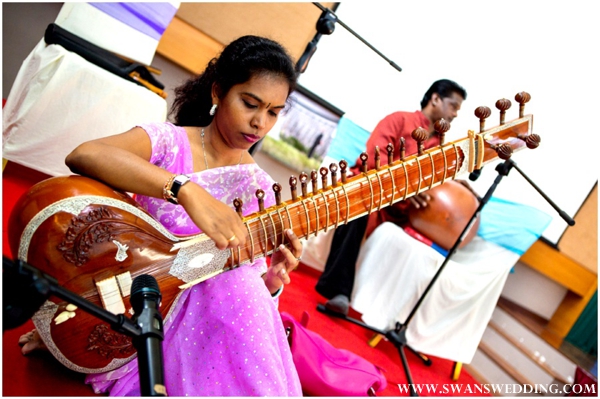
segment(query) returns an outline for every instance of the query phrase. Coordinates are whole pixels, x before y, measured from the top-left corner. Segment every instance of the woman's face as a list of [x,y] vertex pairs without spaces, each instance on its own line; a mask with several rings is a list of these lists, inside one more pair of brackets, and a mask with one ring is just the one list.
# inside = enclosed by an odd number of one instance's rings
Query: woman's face
[[239,149],[248,149],[267,134],[277,121],[279,114],[285,106],[289,90],[289,84],[285,78],[271,74],[263,74],[254,76],[245,83],[234,85],[223,99],[218,99],[214,93],[212,98],[219,106],[214,120],[217,130],[229,147]]

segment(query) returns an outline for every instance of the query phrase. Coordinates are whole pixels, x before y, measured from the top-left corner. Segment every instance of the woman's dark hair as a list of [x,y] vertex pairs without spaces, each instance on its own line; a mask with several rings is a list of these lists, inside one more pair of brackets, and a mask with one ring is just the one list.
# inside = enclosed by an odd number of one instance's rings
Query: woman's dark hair
[[220,91],[219,96],[223,97],[228,93],[232,86],[246,82],[252,77],[261,74],[272,74],[285,78],[289,84],[289,94],[295,89],[297,76],[292,59],[287,52],[279,43],[266,38],[248,35],[238,38],[225,47],[219,56],[211,60],[202,74],[189,80],[175,89],[176,96],[170,112],[174,117],[174,124],[181,126],[206,126],[211,122],[213,117],[208,114],[212,104],[211,92],[213,83],[216,83]]
[[433,83],[432,85],[425,94],[421,102],[421,108],[424,109],[430,101],[433,94],[436,93],[442,98],[450,97],[452,93],[456,93],[460,95],[465,101],[467,97],[466,90],[459,85],[455,82],[447,79],[442,79]]

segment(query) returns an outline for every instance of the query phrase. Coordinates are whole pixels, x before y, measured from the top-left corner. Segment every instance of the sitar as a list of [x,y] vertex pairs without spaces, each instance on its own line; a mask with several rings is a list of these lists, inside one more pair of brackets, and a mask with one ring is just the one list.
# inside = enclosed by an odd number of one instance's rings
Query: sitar
[[[282,202],[282,186],[276,182],[273,187],[277,204],[264,208],[264,191],[257,190],[258,212],[241,217],[241,200],[237,199],[233,203],[248,231],[247,245],[220,251],[205,234],[182,236],[172,234],[125,193],[92,179],[80,176],[53,177],[34,185],[19,201],[11,214],[9,225],[12,251],[21,259],[56,279],[64,288],[116,314],[132,315],[128,297],[131,283],[137,275],[150,274],[157,279],[162,295],[161,313],[166,321],[184,289],[214,276],[271,254],[281,244],[288,244],[284,231],[289,228],[300,238],[309,238],[443,184],[499,158],[508,159],[514,151],[537,147],[540,137],[532,132],[533,115],[524,115],[523,106],[530,96],[522,91],[516,98],[521,104],[519,118],[505,123],[502,108],[500,126],[485,130],[483,121],[492,113],[488,107],[479,107],[475,112],[480,119],[480,132],[469,131],[465,138],[444,144],[443,136],[450,126],[445,120],[435,124],[442,140],[439,146],[424,151],[422,130],[412,135],[419,143],[419,153],[405,158],[400,148],[400,159],[394,162],[394,148],[387,147],[388,163],[382,166],[376,153],[376,169],[366,170],[367,154],[362,154],[363,164],[362,172],[351,177],[346,177],[347,161],[311,172],[310,177],[305,173],[290,178],[291,198]],[[50,297],[33,317],[33,321],[50,352],[65,366],[77,372],[95,373],[113,370],[132,360],[136,355],[130,338],[112,330],[108,324],[56,297]]]

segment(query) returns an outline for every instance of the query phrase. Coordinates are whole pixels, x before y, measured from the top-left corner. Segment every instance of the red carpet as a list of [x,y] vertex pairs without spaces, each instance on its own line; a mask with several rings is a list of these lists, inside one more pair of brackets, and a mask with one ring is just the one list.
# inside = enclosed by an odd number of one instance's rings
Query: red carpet
[[[320,272],[303,265],[292,274],[292,283],[286,287],[280,299],[280,309],[300,320],[304,311],[308,311],[310,318],[307,328],[316,332],[336,347],[347,349],[363,357],[382,369],[388,382],[387,388],[377,394],[380,396],[408,396],[408,392],[401,392],[397,384],[406,384],[406,378],[397,349],[389,342],[383,340],[373,349],[367,343],[374,333],[359,326],[337,318],[333,318],[317,311],[315,306],[325,300],[313,289]],[[23,326],[3,333],[3,346],[2,351],[3,361],[2,396],[96,396],[90,388],[83,383],[84,376],[66,369],[48,353],[39,353],[26,357],[21,355],[17,342],[20,335],[29,331],[34,327],[30,320]],[[478,382],[463,369],[458,381],[454,382],[451,378],[453,362],[444,359],[432,358],[433,362],[431,366],[426,366],[413,354],[406,350],[409,367],[415,384],[422,384],[421,396],[483,396],[477,389]],[[7,243],[8,228],[7,221],[10,211],[16,200],[29,186],[45,176],[37,174],[9,162],[3,173],[3,254],[11,256]],[[435,393],[425,389],[433,388],[433,384],[438,384]],[[350,315],[356,318],[360,316],[354,313]]]
[[[308,329],[315,331],[336,347],[349,350],[361,356],[382,369],[389,385],[382,391],[377,393],[378,396],[409,396],[399,391],[398,384],[406,384],[406,378],[398,351],[392,343],[384,339],[374,348],[369,346],[368,341],[375,333],[360,326],[341,319],[326,315],[316,310],[317,304],[326,300],[313,290],[320,272],[307,266],[303,265],[291,274],[292,283],[285,287],[285,291],[280,298],[280,310],[291,314],[296,320],[300,320],[304,311],[309,313]],[[481,394],[477,389],[478,382],[463,369],[458,381],[452,381],[451,376],[454,362],[448,360],[431,357],[432,364],[427,366],[415,355],[406,349],[405,351],[414,384],[425,385],[438,384],[436,394],[423,391],[420,396],[469,396],[470,392],[473,396],[490,396]],[[359,318],[359,314],[351,310],[350,317]],[[452,390],[461,388],[461,392],[452,394]]]

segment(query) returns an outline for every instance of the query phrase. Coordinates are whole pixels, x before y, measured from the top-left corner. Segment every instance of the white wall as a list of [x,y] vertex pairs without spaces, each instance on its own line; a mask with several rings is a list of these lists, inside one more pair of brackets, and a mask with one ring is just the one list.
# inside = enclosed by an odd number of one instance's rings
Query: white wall
[[[424,93],[433,81],[442,78],[453,79],[467,89],[468,97],[446,138],[450,140],[466,137],[468,129],[478,131],[479,123],[473,112],[477,106],[486,105],[494,111],[486,126],[492,127],[498,124],[498,113],[494,105],[499,98],[509,98],[514,105],[507,113],[507,120],[518,118],[518,105],[514,99],[516,92],[527,91],[533,96],[525,111],[534,115],[534,132],[542,137],[539,149],[517,152],[512,159],[552,200],[570,215],[574,215],[598,178],[598,134],[600,129],[596,121],[599,93],[597,57],[600,35],[596,2],[587,0],[555,1],[507,0],[500,2],[428,0],[392,1],[343,1],[335,12],[340,20],[402,68],[402,72],[397,71],[339,24],[332,35],[323,37],[299,83],[346,112],[346,116],[367,130],[372,130],[381,118],[396,110],[416,110]],[[535,206],[553,216],[557,213],[514,169],[495,192],[496,196]],[[486,167],[474,187],[483,195],[497,175],[492,164]],[[557,242],[567,225],[558,216],[543,235],[551,241]]]

